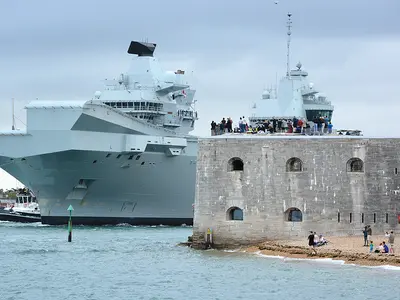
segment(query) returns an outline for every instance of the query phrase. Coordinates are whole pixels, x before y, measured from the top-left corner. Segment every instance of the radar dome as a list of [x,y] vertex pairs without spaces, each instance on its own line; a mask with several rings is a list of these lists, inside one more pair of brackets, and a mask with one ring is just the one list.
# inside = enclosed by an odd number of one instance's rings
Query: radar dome
[[270,99],[270,93],[268,91],[264,91],[262,94],[262,99]]
[[312,89],[314,87],[314,83],[310,82],[309,84],[309,88]]
[[101,93],[100,91],[96,91],[94,95],[95,97],[95,99],[100,99]]

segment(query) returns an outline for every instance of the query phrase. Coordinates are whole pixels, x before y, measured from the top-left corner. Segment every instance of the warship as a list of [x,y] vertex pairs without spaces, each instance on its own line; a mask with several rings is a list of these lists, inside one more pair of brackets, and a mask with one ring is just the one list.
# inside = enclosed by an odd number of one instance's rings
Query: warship
[[301,62],[297,63],[296,69],[290,70],[290,49],[292,30],[292,14],[288,12],[287,30],[287,50],[286,75],[280,79],[279,84],[277,83],[274,88],[271,87],[264,90],[260,99],[252,103],[249,121],[249,125],[255,127],[266,120],[285,120],[300,119],[308,122],[312,122],[316,119],[321,118],[327,119],[327,122],[331,122],[334,108],[331,102],[315,87],[313,83],[308,80],[308,72],[302,69]]
[[73,224],[100,225],[125,223],[135,225],[191,225],[193,221],[193,206],[195,193],[197,146],[197,137],[190,135],[198,118],[195,108],[195,90],[188,84],[185,71],[163,71],[157,58],[153,55],[156,47],[154,43],[132,41],[127,52],[133,56],[130,68],[116,79],[106,80],[102,91],[95,92],[92,98],[84,101],[34,101],[25,106],[27,117],[26,130],[15,130],[14,124],[11,131],[0,133],[0,167],[17,179],[32,191],[38,199],[42,223],[54,225],[67,224],[70,204],[73,208]]

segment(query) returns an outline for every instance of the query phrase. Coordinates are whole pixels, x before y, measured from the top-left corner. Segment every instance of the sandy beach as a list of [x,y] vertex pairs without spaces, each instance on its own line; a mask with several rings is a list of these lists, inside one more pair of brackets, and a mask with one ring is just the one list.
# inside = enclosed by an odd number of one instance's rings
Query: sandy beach
[[[331,258],[335,260],[342,260],[347,263],[372,266],[387,265],[400,266],[400,249],[396,246],[400,243],[395,240],[394,246],[395,254],[373,253],[369,253],[369,247],[363,246],[364,241],[362,236],[352,236],[348,237],[333,237],[325,238],[328,240],[328,244],[320,247],[316,247],[317,254],[312,254],[312,252],[308,246],[307,238],[293,240],[271,241],[267,241],[257,245],[245,248],[245,251],[250,253],[259,252],[265,255],[282,256],[296,258]],[[376,235],[371,237],[375,247],[376,246],[383,241],[387,242],[387,238],[383,235]]]

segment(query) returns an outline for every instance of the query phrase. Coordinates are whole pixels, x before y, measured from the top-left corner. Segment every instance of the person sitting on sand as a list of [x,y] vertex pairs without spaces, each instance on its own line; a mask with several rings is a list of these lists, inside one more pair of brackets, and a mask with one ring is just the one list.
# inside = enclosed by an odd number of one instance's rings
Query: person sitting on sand
[[369,248],[369,252],[372,253],[373,251],[374,245],[372,239],[370,242]]
[[320,234],[318,244],[317,242],[317,246],[322,246],[328,243],[326,239],[324,238],[322,234]]
[[380,245],[375,249],[374,253],[381,253],[383,250],[383,245],[381,242]]
[[385,242],[385,241],[382,242],[383,246],[383,250],[380,252],[385,253],[389,253],[389,249]]

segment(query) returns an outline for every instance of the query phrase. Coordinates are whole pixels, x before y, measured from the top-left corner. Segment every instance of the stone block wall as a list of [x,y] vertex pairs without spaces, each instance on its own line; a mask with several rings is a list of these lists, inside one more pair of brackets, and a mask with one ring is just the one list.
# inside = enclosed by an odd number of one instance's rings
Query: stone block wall
[[[306,137],[302,136],[278,137],[264,136],[250,137],[236,136],[220,137],[200,139],[197,163],[197,181],[194,214],[193,239],[194,245],[203,243],[208,228],[212,229],[214,246],[221,247],[248,244],[270,239],[306,238],[310,230],[323,234],[327,237],[335,235],[361,235],[365,225],[370,225],[374,234],[382,234],[386,231],[399,228],[400,200],[400,139],[387,139],[355,137]],[[243,214],[243,220],[232,220],[232,208],[238,209],[234,213]]]

